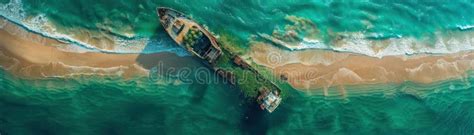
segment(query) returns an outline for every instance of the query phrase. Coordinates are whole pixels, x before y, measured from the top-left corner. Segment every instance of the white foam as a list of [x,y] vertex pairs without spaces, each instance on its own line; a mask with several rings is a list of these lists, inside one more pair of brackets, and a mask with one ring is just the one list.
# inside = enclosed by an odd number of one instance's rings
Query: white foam
[[[327,49],[344,52],[349,52],[356,53],[379,58],[386,56],[401,55],[426,54],[441,54],[454,53],[463,51],[474,50],[474,37],[471,37],[472,33],[464,33],[457,36],[443,36],[440,34],[436,34],[436,39],[435,43],[431,45],[417,39],[409,37],[397,38],[391,38],[384,41],[380,40],[371,40],[366,38],[363,33],[359,32],[360,33],[355,33],[343,34],[344,38],[337,42],[336,44],[329,46],[324,43],[317,40],[312,40],[306,39],[298,45],[291,45],[279,39],[276,39],[268,35],[259,33],[260,37],[269,40],[276,44],[284,47],[290,50],[319,49]],[[382,43],[385,45],[379,50],[374,50],[373,47],[377,45]]]
[[[66,47],[60,48],[68,51],[72,51],[85,52],[83,51],[92,52],[117,53],[141,53],[146,46],[148,42],[148,38],[138,37],[131,37],[135,35],[129,33],[125,33],[127,37],[132,38],[131,40],[122,38],[117,36],[113,36],[113,38],[116,43],[112,49],[102,49],[76,39],[68,35],[59,32],[52,26],[50,22],[45,15],[39,15],[32,17],[26,15],[22,8],[23,6],[21,0],[11,0],[10,3],[0,6],[0,15],[9,20],[17,24],[18,24],[32,32],[40,34],[46,37],[57,39],[70,44],[70,45],[74,45],[77,47]],[[171,47],[163,50],[149,50],[145,53],[170,52],[175,53],[181,56],[185,56],[189,54],[178,51],[180,48],[176,46]]]
[[295,50],[314,49],[329,49],[329,47],[321,41],[314,39],[303,38],[303,41],[296,45],[293,45],[285,42],[279,39],[274,38],[268,34],[258,33],[259,36],[267,40],[271,41],[280,46],[290,50]]
[[81,53],[91,52],[90,50],[79,46],[73,45],[55,45],[56,48],[61,51],[66,52]]
[[468,30],[474,28],[474,25],[458,25],[457,27],[461,30]]
[[298,45],[297,49],[304,49],[313,48],[317,48],[324,49],[329,47],[322,42],[318,40],[312,39],[303,38],[303,42],[302,42]]
[[[167,52],[171,52],[181,56],[185,56],[190,55],[183,49],[176,46],[167,46],[166,43],[158,42],[147,39],[148,38],[137,37],[132,33],[124,33],[124,35],[133,39],[126,39],[117,36],[113,36],[113,40],[117,43],[113,49],[102,49],[73,38],[65,34],[61,34],[53,27],[48,19],[44,15],[40,15],[28,18],[22,8],[23,6],[21,0],[11,0],[10,3],[4,5],[0,5],[0,15],[24,27],[29,30],[44,36],[60,40],[76,46],[77,47],[62,47],[63,50],[78,52],[95,52],[118,53],[144,53]],[[277,42],[283,46],[289,47],[290,50],[317,49],[330,49],[332,50],[357,53],[375,57],[380,57],[392,55],[406,55],[422,53],[454,53],[467,50],[474,50],[473,41],[474,43],[474,38],[468,36],[462,37],[465,39],[455,38],[446,39],[442,36],[438,36],[437,40],[433,47],[425,45],[413,38],[401,37],[389,39],[389,46],[379,51],[372,50],[373,43],[378,41],[368,39],[361,33],[351,33],[343,39],[344,43],[334,46],[330,46],[316,39],[308,39],[304,38],[302,42],[297,45],[288,45],[280,40],[271,39],[273,42]],[[463,25],[458,27],[460,30],[465,30],[474,28],[474,25]],[[265,34],[258,34],[263,38],[270,39],[271,37]],[[4,26],[5,23],[0,23],[0,28]],[[152,44],[153,48],[145,48]],[[377,34],[371,34],[377,37]]]
[[345,38],[340,41],[344,44],[340,44],[333,46],[335,47],[329,48],[331,49],[339,51],[347,52],[351,52],[363,54],[371,56],[376,56],[376,54],[373,49],[368,45],[370,45],[372,41],[368,40],[364,40],[363,35],[361,34],[354,34],[356,35],[351,35],[353,36],[349,38]]

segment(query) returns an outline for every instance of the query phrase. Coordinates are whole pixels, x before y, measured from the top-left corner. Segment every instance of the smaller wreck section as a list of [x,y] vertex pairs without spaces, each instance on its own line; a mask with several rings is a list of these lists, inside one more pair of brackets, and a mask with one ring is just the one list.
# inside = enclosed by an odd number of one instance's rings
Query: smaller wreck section
[[233,84],[239,87],[245,96],[249,99],[257,102],[259,106],[262,110],[266,110],[271,113],[278,107],[282,100],[282,93],[280,88],[275,84],[268,79],[243,59],[237,55],[234,54],[224,47],[223,49],[223,55],[216,61],[215,66],[219,69],[217,74],[232,74],[233,77],[222,77],[228,80]]
[[272,91],[264,87],[262,87],[259,92],[259,96],[257,99],[258,103],[260,104],[260,108],[268,110],[270,113],[274,111],[279,105],[282,99],[279,94],[280,94],[279,91]]

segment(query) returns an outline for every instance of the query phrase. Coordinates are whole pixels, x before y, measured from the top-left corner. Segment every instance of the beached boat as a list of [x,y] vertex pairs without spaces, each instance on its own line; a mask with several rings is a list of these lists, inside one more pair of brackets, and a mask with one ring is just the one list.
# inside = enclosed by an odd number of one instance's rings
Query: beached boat
[[185,48],[194,55],[199,57],[199,58],[207,60],[212,65],[219,57],[223,53],[219,46],[215,37],[211,33],[191,19],[180,12],[172,9],[163,7],[157,8],[157,12],[160,18],[160,22],[164,28],[173,40],[179,45]]
[[[222,77],[228,80],[231,84],[240,86],[245,85],[257,87],[248,89],[242,91],[245,92],[252,93],[256,91],[258,95],[251,97],[255,98],[261,109],[266,110],[271,113],[276,109],[281,102],[280,92],[281,90],[273,83],[265,79],[261,79],[263,76],[249,64],[244,61],[241,57],[233,54],[228,50],[222,50],[219,45],[215,37],[210,32],[182,13],[172,9],[163,7],[159,7],[157,10],[160,22],[166,31],[175,42],[180,46],[187,49],[191,53],[208,62],[216,73]],[[246,78],[241,74],[235,74],[232,72],[237,70],[244,70],[249,73],[253,74],[254,77],[260,78],[259,81],[245,81],[237,82],[237,77]],[[232,65],[232,67],[223,68],[218,63],[218,61],[226,63],[229,62],[232,64],[222,64],[225,65]],[[231,58],[233,60],[229,60],[224,58],[218,59],[221,57]]]

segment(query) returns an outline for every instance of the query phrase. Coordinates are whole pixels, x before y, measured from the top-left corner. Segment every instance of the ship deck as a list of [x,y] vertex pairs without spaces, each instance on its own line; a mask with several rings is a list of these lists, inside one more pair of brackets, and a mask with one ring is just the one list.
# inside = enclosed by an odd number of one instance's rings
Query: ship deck
[[[224,79],[229,80],[231,84],[237,85],[242,91],[247,98],[256,99],[257,103],[262,104],[269,98],[259,99],[260,89],[267,89],[271,92],[282,93],[279,87],[267,79],[257,70],[250,64],[236,55],[231,49],[222,48],[217,44],[217,40],[206,30],[193,21],[186,17],[181,15],[181,13],[175,11],[173,14],[179,17],[171,17],[175,20],[170,21],[166,20],[166,16],[160,15],[161,22],[170,36],[181,46],[188,49],[189,52],[195,53],[199,56],[208,55],[212,61],[210,63],[213,70],[219,73]],[[205,36],[203,36],[197,40],[198,44],[193,45],[192,48],[188,48],[183,42],[184,36],[189,32],[192,27],[198,27]],[[276,95],[279,101],[269,107],[265,107],[269,112],[273,112],[280,103],[281,100],[280,95]],[[210,53],[214,48],[218,49]],[[176,21],[182,21],[177,24]],[[172,27],[176,27],[174,31]],[[202,50],[210,50],[205,52]],[[218,50],[218,54],[214,53]],[[159,10],[158,13],[163,12]],[[206,58],[202,57],[200,58],[204,59]]]

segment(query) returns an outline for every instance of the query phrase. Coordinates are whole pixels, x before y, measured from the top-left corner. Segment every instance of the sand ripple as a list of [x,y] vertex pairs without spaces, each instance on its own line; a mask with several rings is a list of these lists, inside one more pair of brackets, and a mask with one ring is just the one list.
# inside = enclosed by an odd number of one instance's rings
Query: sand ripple
[[411,81],[417,83],[432,83],[438,81],[449,79],[456,79],[468,77],[466,72],[474,69],[474,52],[470,51],[448,54],[437,55],[433,54],[422,54],[410,56],[388,56],[381,58],[373,57],[351,53],[337,52],[322,50],[287,51],[262,42],[253,42],[251,51],[248,56],[252,61],[270,68],[277,77],[283,76],[287,78],[289,83],[294,87],[301,90],[323,90],[326,95],[329,87],[337,87],[343,94],[344,86],[350,85],[392,83],[400,84],[406,81]]

